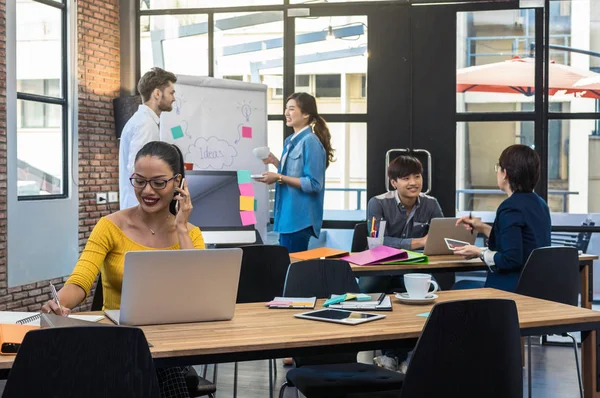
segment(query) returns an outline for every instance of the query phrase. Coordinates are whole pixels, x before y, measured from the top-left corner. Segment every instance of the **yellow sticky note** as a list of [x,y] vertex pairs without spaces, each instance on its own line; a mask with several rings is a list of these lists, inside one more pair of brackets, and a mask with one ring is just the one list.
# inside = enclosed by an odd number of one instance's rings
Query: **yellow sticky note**
[[240,196],[240,211],[254,211],[254,197],[250,196]]
[[349,293],[347,293],[345,299],[346,300],[351,300],[356,298],[356,295]]

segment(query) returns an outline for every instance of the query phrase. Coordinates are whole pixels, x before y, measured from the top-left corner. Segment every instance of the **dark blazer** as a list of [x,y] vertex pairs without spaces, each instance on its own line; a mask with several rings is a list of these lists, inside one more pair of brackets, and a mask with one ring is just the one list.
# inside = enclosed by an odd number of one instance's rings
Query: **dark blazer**
[[494,259],[495,264],[488,273],[485,287],[490,287],[508,291],[514,291],[516,287],[520,274],[530,254],[534,249],[551,245],[551,221],[549,209],[547,203],[535,193],[523,193],[515,192],[498,207],[488,244],[489,249],[496,252]]

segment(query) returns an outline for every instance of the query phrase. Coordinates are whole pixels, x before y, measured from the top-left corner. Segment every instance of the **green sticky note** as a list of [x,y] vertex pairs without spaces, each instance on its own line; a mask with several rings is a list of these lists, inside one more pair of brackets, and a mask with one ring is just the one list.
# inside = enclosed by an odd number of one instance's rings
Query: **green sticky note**
[[257,209],[257,201],[258,200],[254,199],[254,211],[258,210]]
[[428,317],[430,313],[431,312],[427,312],[423,313],[417,314],[417,316],[422,317]]
[[252,182],[250,170],[238,170],[237,173],[238,180],[238,184],[250,183]]
[[171,130],[172,135],[174,139],[178,139],[184,137],[184,134],[182,129],[181,126],[177,125],[179,126],[172,127]]

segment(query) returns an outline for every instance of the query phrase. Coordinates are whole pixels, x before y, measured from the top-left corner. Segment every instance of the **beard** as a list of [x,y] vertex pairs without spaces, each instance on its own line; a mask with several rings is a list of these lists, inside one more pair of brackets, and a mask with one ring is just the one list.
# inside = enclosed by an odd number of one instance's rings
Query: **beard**
[[170,103],[163,99],[159,102],[158,107],[161,112],[168,112],[172,111],[172,103]]

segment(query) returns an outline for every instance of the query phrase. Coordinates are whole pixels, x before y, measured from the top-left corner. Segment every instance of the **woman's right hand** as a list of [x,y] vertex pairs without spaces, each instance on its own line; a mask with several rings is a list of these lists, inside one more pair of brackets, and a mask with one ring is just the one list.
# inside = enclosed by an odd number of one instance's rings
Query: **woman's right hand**
[[481,218],[472,218],[469,216],[464,216],[460,218],[459,218],[456,223],[456,227],[462,224],[466,229],[470,231],[474,230],[476,232],[484,232],[484,228],[485,224],[481,221]]
[[[57,315],[68,316],[71,312],[71,310],[63,306],[59,307],[54,300],[48,300],[41,308],[41,312],[44,313],[53,313]],[[61,310],[62,307],[62,312]]]
[[267,158],[263,159],[263,163],[266,164],[272,164],[276,167],[278,167],[279,163],[279,161],[275,155],[271,152],[270,152]]

